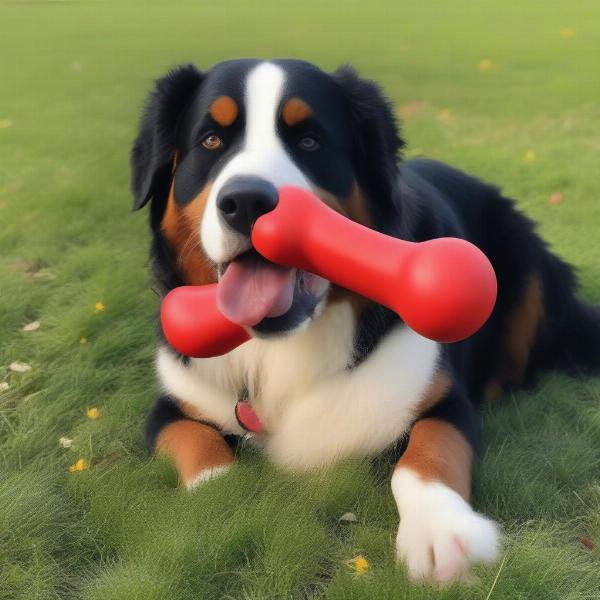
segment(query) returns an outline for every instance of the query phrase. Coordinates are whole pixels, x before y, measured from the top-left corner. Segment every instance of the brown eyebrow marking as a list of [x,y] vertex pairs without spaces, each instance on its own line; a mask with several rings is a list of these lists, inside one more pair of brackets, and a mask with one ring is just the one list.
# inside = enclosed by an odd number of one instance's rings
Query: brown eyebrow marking
[[210,116],[219,124],[225,127],[231,125],[237,118],[239,111],[238,106],[234,99],[229,96],[219,96],[212,104],[209,111]]
[[293,126],[298,124],[310,117],[312,114],[312,110],[308,104],[299,98],[290,98],[284,105],[282,111],[282,117],[285,124],[289,126]]

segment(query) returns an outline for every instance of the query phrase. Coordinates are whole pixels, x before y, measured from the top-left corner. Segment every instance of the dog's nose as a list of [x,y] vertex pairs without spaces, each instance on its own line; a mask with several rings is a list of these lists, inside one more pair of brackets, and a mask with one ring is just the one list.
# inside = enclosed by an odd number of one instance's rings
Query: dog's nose
[[274,209],[278,202],[278,192],[274,185],[262,179],[254,177],[236,177],[225,184],[219,192],[217,198],[217,208],[223,220],[234,230],[250,237],[252,227],[257,219],[262,215]]

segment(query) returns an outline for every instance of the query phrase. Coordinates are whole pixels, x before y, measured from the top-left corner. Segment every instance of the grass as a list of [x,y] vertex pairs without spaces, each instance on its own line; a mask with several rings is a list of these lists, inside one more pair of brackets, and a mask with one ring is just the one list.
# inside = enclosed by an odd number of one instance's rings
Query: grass
[[[297,476],[278,472],[259,457],[244,451],[235,470],[191,496],[179,490],[171,465],[147,458],[142,435],[144,417],[157,391],[153,375],[153,316],[158,307],[145,270],[147,239],[145,216],[129,213],[128,156],[141,104],[153,78],[175,63],[192,60],[202,67],[228,57],[298,55],[330,69],[347,61],[381,82],[405,119],[408,153],[435,156],[501,184],[540,225],[541,231],[559,254],[578,266],[586,299],[600,301],[600,260],[597,161],[600,148],[600,8],[595,0],[508,2],[423,0],[419,2],[224,2],[213,3],[0,2],[0,381],[10,386],[0,392],[0,599],[80,598],[110,600],[212,598],[521,598],[592,599],[600,595],[600,382],[551,374],[534,390],[486,407],[481,415],[486,444],[476,474],[475,505],[501,522],[507,537],[502,563],[479,572],[479,581],[469,588],[454,586],[440,590],[410,585],[392,558],[397,516],[385,473],[377,473],[364,462],[344,462],[328,472]],[[358,578],[346,562],[361,553],[370,561],[369,573]],[[342,526],[337,519],[348,510],[357,514],[358,522]],[[19,374],[8,369],[13,360],[29,364],[32,370]],[[90,468],[74,474],[67,469],[81,457]],[[38,331],[24,332],[21,327],[36,319],[42,323]],[[90,406],[102,411],[97,421],[85,417]],[[73,439],[70,449],[59,446],[61,436]],[[584,548],[582,537],[595,541],[595,550]],[[560,204],[547,203],[557,191],[563,195]],[[488,71],[478,69],[481,60],[492,61]],[[531,149],[536,160],[524,160]]]

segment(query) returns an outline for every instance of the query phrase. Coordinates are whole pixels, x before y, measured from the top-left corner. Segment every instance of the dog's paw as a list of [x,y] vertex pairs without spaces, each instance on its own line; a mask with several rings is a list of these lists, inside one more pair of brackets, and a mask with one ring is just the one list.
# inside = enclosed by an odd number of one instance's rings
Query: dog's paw
[[416,581],[431,581],[442,583],[458,580],[466,581],[470,580],[470,567],[477,563],[491,564],[497,560],[499,551],[499,531],[494,522],[474,511],[460,495],[441,483],[421,481],[412,471],[398,468],[392,479],[392,487],[400,513],[400,523],[396,543],[397,557],[406,564],[410,578]]
[[203,484],[208,481],[221,476],[229,471],[232,465],[223,465],[219,466],[203,469],[192,478],[185,482],[185,486],[188,491],[194,491]]

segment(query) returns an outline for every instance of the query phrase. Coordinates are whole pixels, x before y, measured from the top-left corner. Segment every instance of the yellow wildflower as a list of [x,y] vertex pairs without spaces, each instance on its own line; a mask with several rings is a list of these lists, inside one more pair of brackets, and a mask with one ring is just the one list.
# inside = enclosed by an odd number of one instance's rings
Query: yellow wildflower
[[576,30],[572,28],[564,28],[560,30],[560,34],[561,38],[566,39],[572,39],[576,34]]
[[489,59],[482,59],[479,63],[479,71],[484,72],[490,71],[494,65],[493,66],[493,62]]
[[524,158],[525,162],[533,162],[537,159],[535,151],[531,150],[529,150],[525,153]]
[[441,110],[440,110],[437,115],[438,120],[442,122],[447,123],[451,122],[453,119],[453,115],[450,109],[446,108],[445,108]]
[[360,555],[352,560],[354,567],[355,573],[359,576],[363,575],[367,572],[369,568],[369,564],[367,560],[364,556]]
[[83,458],[79,458],[74,464],[69,467],[69,473],[74,473],[83,471],[87,469],[88,469],[88,462]]
[[101,414],[100,410],[96,407],[92,407],[87,410],[87,417],[91,420],[95,420],[99,418]]
[[97,301],[95,305],[95,312],[98,313],[105,311],[106,307],[104,303],[100,301]]

